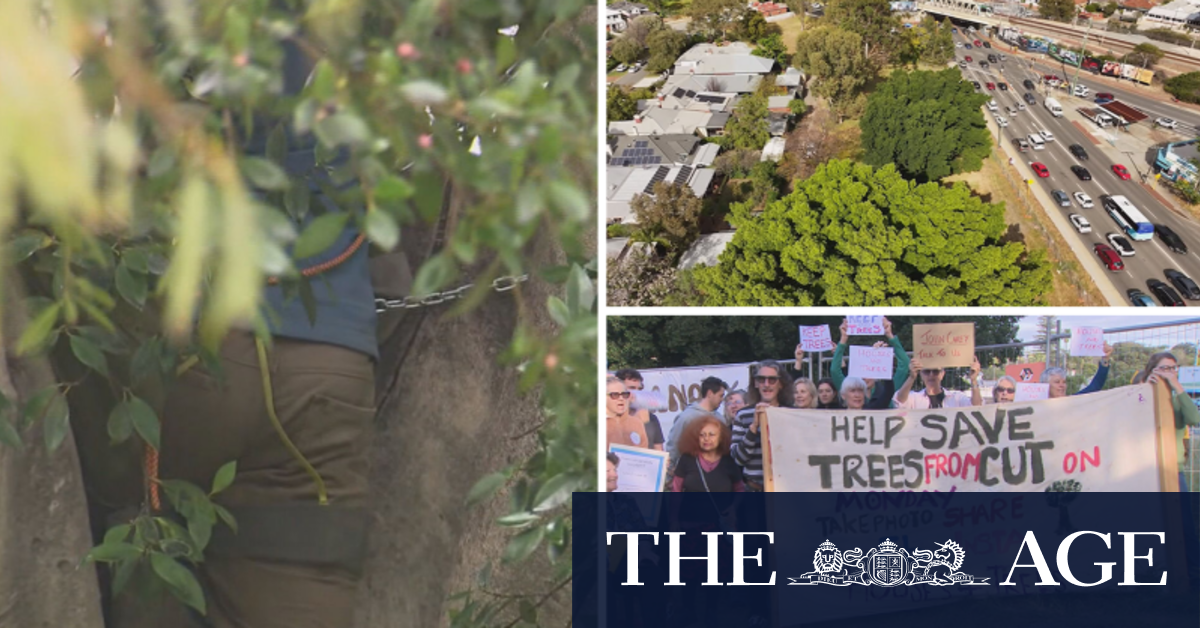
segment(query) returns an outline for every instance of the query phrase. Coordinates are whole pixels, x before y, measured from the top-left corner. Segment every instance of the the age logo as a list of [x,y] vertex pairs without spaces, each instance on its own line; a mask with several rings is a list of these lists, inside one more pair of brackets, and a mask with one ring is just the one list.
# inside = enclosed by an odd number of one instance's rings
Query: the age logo
[[859,548],[842,552],[829,540],[818,546],[813,559],[814,571],[789,579],[795,585],[826,584],[836,586],[847,586],[851,584],[890,586],[922,584],[941,586],[961,584],[970,585],[986,585],[987,578],[977,579],[970,575],[959,572],[965,556],[965,550],[951,539],[937,545],[935,550],[914,550],[911,554],[888,539],[863,555]]

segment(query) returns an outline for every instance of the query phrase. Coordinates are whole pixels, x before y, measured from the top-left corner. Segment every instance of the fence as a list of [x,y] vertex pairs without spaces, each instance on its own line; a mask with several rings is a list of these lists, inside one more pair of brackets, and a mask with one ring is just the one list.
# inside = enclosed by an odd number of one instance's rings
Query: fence
[[[1150,356],[1161,351],[1173,351],[1180,366],[1200,365],[1200,319],[1182,319],[1178,321],[1117,327],[1104,330],[1104,340],[1114,347],[1108,376],[1103,388],[1108,389],[1131,384],[1135,375],[1144,368]],[[1004,374],[1006,366],[1028,363],[1044,363],[1046,367],[1061,367],[1067,371],[1068,390],[1074,392],[1088,385],[1098,368],[1098,358],[1068,356],[1070,335],[1062,331],[1062,321],[1054,317],[1042,317],[1042,339],[1029,342],[976,346],[976,354],[982,366],[981,381],[985,399],[990,398],[992,385]],[[1191,437],[1184,445],[1190,449],[1184,472],[1191,491],[1200,491],[1200,430],[1192,428]],[[831,355],[809,353],[806,371],[819,378],[829,376]],[[967,389],[967,368],[947,369],[942,384],[949,389]],[[1200,384],[1184,385],[1192,399],[1200,400]],[[790,363],[794,360],[789,357],[778,362]]]

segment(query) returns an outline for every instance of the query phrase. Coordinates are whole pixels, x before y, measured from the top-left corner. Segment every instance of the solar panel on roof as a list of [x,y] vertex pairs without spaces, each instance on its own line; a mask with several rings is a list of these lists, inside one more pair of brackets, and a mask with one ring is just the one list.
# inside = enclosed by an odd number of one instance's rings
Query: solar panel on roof
[[669,170],[669,168],[665,166],[660,166],[656,171],[651,180],[643,191],[648,194],[652,193],[655,184],[659,182],[664,181]]
[[635,141],[635,145],[633,145],[637,148],[643,148],[648,146],[648,141]]
[[683,166],[680,171],[677,175],[674,180],[674,184],[679,185],[683,185],[687,181],[691,174],[693,170],[692,166]]
[[696,92],[691,90],[688,90],[685,95],[689,98],[692,98],[696,96]]
[[685,93],[685,90],[681,88],[677,88],[673,93],[673,96],[677,98],[683,97]]

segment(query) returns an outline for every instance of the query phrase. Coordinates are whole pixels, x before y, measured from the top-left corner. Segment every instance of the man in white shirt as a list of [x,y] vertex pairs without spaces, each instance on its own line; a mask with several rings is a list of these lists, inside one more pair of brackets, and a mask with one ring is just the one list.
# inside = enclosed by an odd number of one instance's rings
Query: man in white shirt
[[[924,368],[919,358],[913,358],[910,364],[910,372],[906,381],[895,394],[894,399],[897,408],[918,409],[982,406],[983,400],[979,385],[980,364],[976,356],[970,368],[969,378],[971,385],[970,393],[942,389],[941,383],[946,371],[940,368]],[[911,391],[917,374],[921,376],[925,388],[920,391]]]

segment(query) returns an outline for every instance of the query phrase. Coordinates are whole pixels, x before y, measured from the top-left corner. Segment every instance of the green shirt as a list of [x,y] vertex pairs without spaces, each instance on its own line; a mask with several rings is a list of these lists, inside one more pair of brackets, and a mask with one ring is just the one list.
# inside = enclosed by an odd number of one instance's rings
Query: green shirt
[[[897,390],[902,387],[908,378],[910,370],[910,358],[898,339],[894,336],[886,341],[893,349],[897,362],[892,383]],[[831,373],[835,390],[841,391],[841,386],[846,377],[841,366],[842,358],[846,353],[848,345],[840,342],[836,347],[832,358]]]
[[1184,437],[1188,426],[1200,426],[1200,411],[1190,397],[1186,394],[1172,392],[1172,402],[1174,409],[1176,432],[1177,460],[1178,466],[1182,471],[1185,460],[1185,452],[1183,444]]

